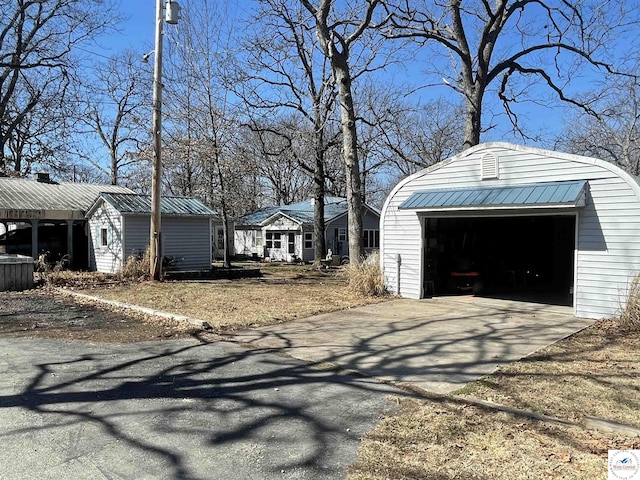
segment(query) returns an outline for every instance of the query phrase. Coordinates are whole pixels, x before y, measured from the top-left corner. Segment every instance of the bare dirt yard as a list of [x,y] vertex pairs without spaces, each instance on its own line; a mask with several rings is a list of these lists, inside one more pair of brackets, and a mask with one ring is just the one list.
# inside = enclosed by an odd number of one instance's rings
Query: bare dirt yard
[[194,328],[181,323],[135,313],[129,310],[109,308],[46,289],[38,289],[24,292],[0,292],[0,335],[11,336],[45,337],[103,342],[123,343],[184,337],[194,334]]
[[[500,368],[496,373],[471,384],[449,396],[428,398],[423,400],[399,400],[400,413],[386,418],[367,436],[360,449],[359,459],[350,469],[349,479],[493,479],[498,480],[607,478],[607,449],[640,449],[640,438],[616,433],[603,433],[589,426],[589,416],[640,428],[640,332],[621,332],[614,321],[601,321],[577,334],[538,352],[533,356]],[[541,421],[526,416],[478,406],[475,398],[565,420],[567,424]]]

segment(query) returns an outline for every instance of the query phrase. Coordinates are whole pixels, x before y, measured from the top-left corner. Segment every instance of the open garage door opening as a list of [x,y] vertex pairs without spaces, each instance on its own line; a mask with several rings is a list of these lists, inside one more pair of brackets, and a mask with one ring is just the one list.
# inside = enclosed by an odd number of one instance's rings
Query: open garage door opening
[[576,215],[551,215],[547,216],[475,217],[425,217],[423,247],[423,296],[463,294],[572,306]]

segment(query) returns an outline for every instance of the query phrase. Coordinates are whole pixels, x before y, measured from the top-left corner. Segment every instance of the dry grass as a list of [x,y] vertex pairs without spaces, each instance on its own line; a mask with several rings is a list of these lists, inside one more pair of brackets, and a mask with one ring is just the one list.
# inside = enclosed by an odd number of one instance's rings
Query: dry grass
[[202,281],[147,282],[112,286],[108,288],[95,288],[83,292],[89,294],[188,316],[207,321],[216,330],[229,330],[278,323],[321,313],[345,309],[382,301],[380,297],[362,297],[348,291],[346,279],[335,274],[326,274],[305,266],[275,266],[262,267],[264,278]]
[[148,247],[141,258],[132,255],[127,258],[124,264],[119,270],[118,275],[121,280],[144,280],[149,279],[150,271],[150,251]]
[[417,478],[440,479],[520,479],[561,478],[566,479],[607,478],[607,449],[640,448],[640,440],[590,431],[576,427],[538,422],[526,418],[470,406],[467,398],[477,398],[581,423],[586,416],[594,416],[640,427],[640,333],[619,332],[615,321],[603,321],[572,337],[540,351],[537,355],[501,368],[497,373],[467,386],[456,395],[425,401],[403,401],[399,414],[387,418],[368,435],[361,448],[359,461],[350,468],[350,479],[394,479]]
[[383,274],[380,265],[379,254],[376,252],[359,263],[352,263],[345,266],[342,273],[347,279],[349,290],[356,295],[365,296],[381,296],[386,294],[386,289]]
[[640,331],[640,275],[636,275],[630,284],[628,297],[626,307],[621,311],[620,318],[620,323],[622,328],[626,330],[636,331]]
[[423,401],[405,400],[400,402],[403,414],[385,419],[369,434],[360,449],[358,462],[350,466],[348,478],[352,480],[377,479],[476,479],[497,480],[564,479],[606,478],[607,464],[607,448],[628,448],[633,442],[619,437],[595,433],[587,434],[579,428],[539,423],[526,419],[518,418],[505,413],[489,412],[452,401]]

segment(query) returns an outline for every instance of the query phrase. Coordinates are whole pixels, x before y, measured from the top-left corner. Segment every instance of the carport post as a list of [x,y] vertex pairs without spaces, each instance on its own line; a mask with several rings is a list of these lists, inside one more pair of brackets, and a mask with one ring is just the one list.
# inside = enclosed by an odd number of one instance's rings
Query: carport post
[[67,253],[70,257],[70,262],[74,261],[73,260],[73,220],[67,220]]
[[31,236],[32,238],[32,256],[35,262],[38,258],[38,225],[39,221],[34,219],[30,221],[32,228]]

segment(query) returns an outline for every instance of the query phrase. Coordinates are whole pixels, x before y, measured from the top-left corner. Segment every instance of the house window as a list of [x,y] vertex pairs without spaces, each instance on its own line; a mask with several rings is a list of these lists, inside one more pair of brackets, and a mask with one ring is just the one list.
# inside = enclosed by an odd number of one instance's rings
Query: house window
[[346,229],[344,228],[339,228],[338,231],[338,240],[341,241],[346,241]]
[[266,232],[266,248],[271,249],[271,248],[280,249],[281,247],[281,233],[277,232]]
[[305,232],[304,235],[304,248],[307,249],[312,249],[314,248],[313,243],[313,232]]
[[379,248],[380,237],[379,236],[379,230],[363,230],[363,245],[365,249],[370,248]]
[[262,230],[257,230],[252,232],[251,238],[252,242],[252,247],[262,247],[263,245],[263,241]]
[[100,233],[100,244],[102,247],[106,247],[108,244],[108,237],[107,228],[101,228]]
[[218,229],[217,232],[217,247],[219,251],[225,250],[224,249],[224,230],[222,229]]

